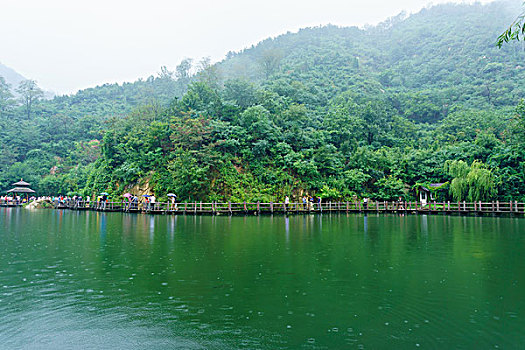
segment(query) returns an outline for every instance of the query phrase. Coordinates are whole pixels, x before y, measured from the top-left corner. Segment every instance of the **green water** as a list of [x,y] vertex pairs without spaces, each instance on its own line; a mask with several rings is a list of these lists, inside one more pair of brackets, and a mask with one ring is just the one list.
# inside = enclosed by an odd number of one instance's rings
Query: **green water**
[[525,220],[515,218],[423,216],[329,215],[254,217],[165,216],[48,210],[33,211],[1,208],[0,216],[0,348],[11,349],[332,349],[360,348],[371,349],[508,349],[525,348]]

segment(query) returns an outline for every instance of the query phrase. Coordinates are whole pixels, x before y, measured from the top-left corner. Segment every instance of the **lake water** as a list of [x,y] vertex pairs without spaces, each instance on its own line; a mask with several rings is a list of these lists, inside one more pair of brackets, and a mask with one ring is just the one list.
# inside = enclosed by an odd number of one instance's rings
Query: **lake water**
[[241,217],[211,216],[155,216],[134,214],[13,209],[0,208],[0,348],[15,349],[339,349],[347,348],[446,349],[525,348],[525,220],[520,218],[370,215],[325,215]]

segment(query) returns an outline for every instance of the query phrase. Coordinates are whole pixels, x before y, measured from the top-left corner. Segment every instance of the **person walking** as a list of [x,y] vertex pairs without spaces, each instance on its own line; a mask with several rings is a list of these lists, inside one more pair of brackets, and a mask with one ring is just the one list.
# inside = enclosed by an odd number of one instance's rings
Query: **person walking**
[[397,203],[397,210],[404,210],[403,200],[401,196],[399,196]]
[[151,206],[152,206],[152,210],[155,210],[156,200],[156,198],[153,194],[150,198]]

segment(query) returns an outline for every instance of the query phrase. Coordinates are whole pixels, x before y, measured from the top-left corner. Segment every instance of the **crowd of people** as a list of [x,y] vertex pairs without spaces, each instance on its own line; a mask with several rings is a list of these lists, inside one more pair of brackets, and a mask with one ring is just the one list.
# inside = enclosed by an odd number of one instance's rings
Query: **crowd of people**
[[[140,197],[129,193],[123,194],[123,199],[116,201],[110,201],[109,194],[104,192],[97,196],[93,202],[89,196],[84,197],[79,195],[69,196],[56,196],[49,198],[56,207],[64,207],[76,209],[81,208],[107,209],[110,203],[113,208],[116,204],[126,211],[134,210],[138,210],[141,204],[141,208],[150,211],[159,209],[159,203],[154,195],[145,194]],[[177,210],[176,195],[170,194],[168,204],[170,210]]]
[[[0,196],[0,204],[9,204],[13,205],[29,203],[35,200],[45,199],[53,203],[55,207],[80,208],[106,209],[109,204],[113,207],[117,206],[127,211],[131,211],[141,209],[148,211],[163,210],[167,209],[173,211],[178,210],[177,196],[172,193],[167,195],[168,201],[160,203],[154,195],[145,194],[139,196],[128,193],[124,194],[121,200],[111,201],[108,193],[103,192],[92,201],[90,196],[84,197],[80,195],[66,196],[40,197],[22,197],[17,195],[13,196],[9,195],[4,196]],[[295,198],[293,204],[295,209],[308,210],[321,209],[322,196],[303,195]],[[353,202],[361,202],[364,209],[368,209],[369,203],[369,199],[365,197],[359,201],[356,195]],[[291,206],[290,196],[286,195],[284,199],[284,206],[285,210],[293,209]],[[396,202],[396,208],[400,210],[404,209],[404,202],[401,196]]]
[[0,196],[0,204],[15,205],[29,203],[37,199],[35,196],[28,197],[24,197],[19,195],[8,195],[4,196]]

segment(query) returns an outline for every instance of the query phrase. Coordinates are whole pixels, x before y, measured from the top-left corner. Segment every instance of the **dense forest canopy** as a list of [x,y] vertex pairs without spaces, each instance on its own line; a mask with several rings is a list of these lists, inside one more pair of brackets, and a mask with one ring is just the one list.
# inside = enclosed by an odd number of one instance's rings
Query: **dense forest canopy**
[[266,40],[241,52],[230,52],[224,61],[212,65],[208,58],[197,62],[186,58],[173,72],[163,67],[157,76],[124,84],[108,84],[45,101],[36,82],[26,81],[14,90],[4,79],[0,79],[0,190],[7,190],[11,183],[22,178],[31,183],[39,195],[71,194],[94,195],[106,190],[116,198],[136,184],[147,183],[159,198],[172,191],[182,200],[282,200],[285,195],[297,196],[307,193],[334,200],[365,196],[378,199],[413,198],[419,184],[450,182],[450,188],[437,195],[454,200],[525,199],[525,47],[522,42],[511,42],[498,49],[495,40],[521,10],[517,2],[497,2],[484,5],[438,5],[409,16],[402,14],[370,28],[326,26],[305,29]]

